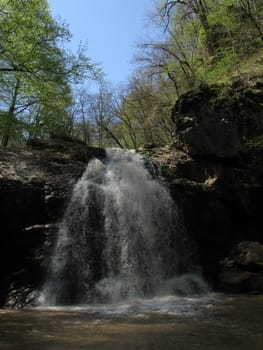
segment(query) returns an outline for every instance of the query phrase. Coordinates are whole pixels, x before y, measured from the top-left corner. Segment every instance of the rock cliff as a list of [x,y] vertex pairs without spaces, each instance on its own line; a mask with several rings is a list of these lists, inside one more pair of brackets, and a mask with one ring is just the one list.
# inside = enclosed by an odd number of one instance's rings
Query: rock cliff
[[42,284],[47,270],[47,263],[54,239],[53,234],[56,228],[56,224],[61,217],[64,207],[73,185],[82,174],[89,160],[93,157],[104,157],[104,150],[89,148],[82,144],[59,139],[55,139],[46,143],[34,139],[26,148],[18,148],[0,149],[0,208],[1,222],[0,245],[0,305],[5,305],[13,307],[18,307],[27,303],[34,298],[34,290]]
[[[263,100],[263,77],[258,76],[235,81],[228,85],[201,87],[182,96],[176,103],[172,113],[174,124],[174,145],[162,147],[144,147],[140,151],[161,167],[163,175],[167,180],[172,193],[181,211],[186,228],[196,245],[200,263],[205,277],[214,288],[232,292],[263,291],[263,263],[262,209],[263,187]],[[35,297],[34,292],[43,282],[47,269],[47,263],[51,250],[57,223],[61,217],[73,185],[83,172],[89,160],[93,157],[105,157],[105,150],[86,147],[84,144],[58,139],[44,143],[34,139],[26,148],[0,149],[0,208],[1,222],[0,245],[0,305],[16,307],[30,303]]]
[[[215,288],[219,288],[230,291],[249,291],[248,284],[245,289],[241,286],[228,284],[225,277],[228,268],[224,261],[228,254],[232,254],[231,249],[242,241],[252,241],[263,243],[262,228],[263,167],[263,76],[235,80],[232,84],[201,87],[182,96],[176,103],[172,113],[175,139],[173,146],[145,148],[141,150],[162,166],[164,176],[168,179],[172,193],[180,207],[189,233],[195,241],[198,248],[200,262],[205,276]],[[261,273],[262,284],[257,283],[258,289],[263,291],[263,278]],[[231,268],[232,278],[235,271]],[[241,269],[237,268],[236,273]]]

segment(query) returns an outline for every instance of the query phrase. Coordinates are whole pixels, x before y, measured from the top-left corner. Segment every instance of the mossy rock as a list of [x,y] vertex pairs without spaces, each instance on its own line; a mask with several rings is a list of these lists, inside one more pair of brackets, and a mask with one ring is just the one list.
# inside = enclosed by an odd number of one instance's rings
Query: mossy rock
[[231,84],[225,84],[209,86],[202,86],[197,90],[186,93],[177,101],[173,110],[172,117],[175,124],[175,145],[192,155],[207,156],[222,158],[235,158],[248,151],[249,142],[263,135],[263,77],[258,78],[246,79],[232,82]]

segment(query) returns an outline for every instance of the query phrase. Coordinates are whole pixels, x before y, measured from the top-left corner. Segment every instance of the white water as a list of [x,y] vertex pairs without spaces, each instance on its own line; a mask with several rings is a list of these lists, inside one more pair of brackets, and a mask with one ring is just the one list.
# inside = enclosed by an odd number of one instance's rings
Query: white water
[[52,258],[49,275],[42,292],[40,300],[43,305],[70,305],[104,303],[117,303],[142,298],[162,297],[177,294],[184,295],[206,292],[206,286],[199,275],[195,273],[191,259],[191,249],[184,229],[179,219],[177,208],[165,186],[158,179],[154,179],[149,172],[142,157],[134,152],[117,150],[108,150],[106,160],[93,159],[89,164],[81,179],[76,183],[69,203],[59,229],[57,241]]

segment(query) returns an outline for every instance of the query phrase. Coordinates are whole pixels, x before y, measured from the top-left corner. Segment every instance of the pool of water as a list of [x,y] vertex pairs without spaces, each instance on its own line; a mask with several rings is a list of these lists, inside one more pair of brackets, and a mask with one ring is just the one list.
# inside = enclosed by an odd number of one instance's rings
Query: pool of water
[[235,295],[229,296],[211,294],[206,296],[193,298],[168,297],[143,300],[139,299],[133,300],[128,303],[122,303],[106,305],[82,305],[75,307],[58,307],[11,310],[4,309],[0,310],[0,349],[33,350],[75,350],[94,349],[153,350],[158,349],[189,350],[263,350],[263,296],[239,296]]

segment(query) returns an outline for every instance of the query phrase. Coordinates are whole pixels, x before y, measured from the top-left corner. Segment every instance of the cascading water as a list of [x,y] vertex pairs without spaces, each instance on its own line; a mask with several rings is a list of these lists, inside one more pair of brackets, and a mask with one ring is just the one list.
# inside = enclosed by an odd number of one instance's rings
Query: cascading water
[[142,157],[134,152],[113,149],[107,151],[107,155],[104,161],[95,159],[90,162],[82,177],[74,187],[72,196],[59,229],[57,241],[52,258],[49,275],[43,289],[41,298],[42,303],[50,305],[92,303],[106,303],[137,298],[171,294],[178,292],[188,292],[204,290],[205,286],[199,277],[192,274],[192,278],[177,275],[183,271],[188,273],[190,269],[189,256],[185,232],[180,222],[177,209],[166,188],[159,180],[152,177],[149,172]]

